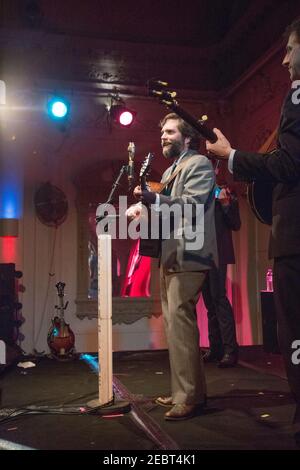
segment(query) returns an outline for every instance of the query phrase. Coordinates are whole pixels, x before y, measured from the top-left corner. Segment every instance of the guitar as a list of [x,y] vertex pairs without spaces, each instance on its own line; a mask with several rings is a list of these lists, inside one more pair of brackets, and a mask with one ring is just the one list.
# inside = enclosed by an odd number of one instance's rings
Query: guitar
[[75,338],[74,334],[69,325],[65,321],[64,316],[64,312],[68,305],[68,301],[64,306],[63,296],[64,298],[64,293],[65,283],[59,282],[56,285],[59,301],[59,305],[54,307],[58,311],[58,315],[54,317],[52,321],[52,325],[49,330],[47,338],[47,342],[53,357],[60,360],[72,359],[74,350]]
[[149,153],[142,164],[140,171],[139,180],[140,178],[140,185],[142,190],[146,190],[154,192],[161,192],[163,185],[162,183],[150,181],[147,181],[147,177],[150,173],[151,169],[151,164],[154,157],[153,153]]
[[[160,256],[161,246],[161,239],[151,239],[151,224],[150,226],[151,213],[149,209],[148,214],[148,238],[140,238],[139,253],[142,256],[146,256],[154,258],[158,258]],[[161,183],[153,182],[148,182],[147,177],[150,172],[151,163],[154,157],[153,153],[149,153],[142,164],[139,177],[140,181],[140,185],[142,190],[149,190],[155,192],[160,192],[163,186]]]
[[266,182],[259,182],[255,181],[248,184],[247,187],[247,196],[248,202],[256,218],[262,223],[268,225],[272,226],[272,196],[274,187],[274,183]]
[[[251,208],[254,214],[259,221],[263,223],[268,225],[272,225],[272,200],[273,190],[276,183],[268,182],[255,181],[248,184],[247,187],[247,198]],[[262,146],[259,150],[259,153],[265,154],[274,152],[274,150],[269,152],[270,148],[274,142],[274,139],[277,134],[277,129],[275,129]]]
[[[205,115],[201,120],[197,120],[183,109],[179,105],[175,99],[178,94],[174,91],[167,90],[168,83],[157,80],[150,80],[148,83],[148,90],[150,95],[158,98],[161,103],[165,105],[174,112],[197,131],[198,131],[201,136],[212,143],[216,142],[217,138],[216,134],[206,126],[205,122],[207,118]],[[261,222],[270,225],[272,224],[272,194],[274,186],[274,183],[258,182],[252,182],[247,185],[247,196],[248,202],[256,218]],[[259,153],[266,153],[275,137],[276,132],[275,130],[261,149],[260,149]],[[262,150],[264,146],[266,149]]]

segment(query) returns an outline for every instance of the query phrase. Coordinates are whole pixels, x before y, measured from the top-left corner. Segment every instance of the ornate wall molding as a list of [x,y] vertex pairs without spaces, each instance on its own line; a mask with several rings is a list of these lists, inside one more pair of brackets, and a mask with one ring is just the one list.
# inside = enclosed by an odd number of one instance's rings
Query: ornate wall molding
[[67,36],[36,31],[15,31],[1,30],[0,35],[0,47],[2,48],[5,61],[4,74],[10,76],[17,75],[15,70],[22,70],[23,77],[30,77],[63,80],[70,80],[94,82],[106,84],[127,84],[135,86],[144,86],[149,77],[158,76],[173,82],[174,86],[195,89],[211,89],[212,69],[212,60],[206,52],[199,48],[145,44],[130,43],[75,36]]
[[[153,298],[129,298],[131,297],[119,298],[114,297],[112,303],[113,312],[112,319],[113,324],[131,324],[145,317],[150,318],[153,316],[157,317],[161,315],[161,309],[159,297]],[[85,299],[78,299],[75,301],[76,305],[76,316],[80,319],[88,318],[89,319],[98,318],[98,305],[97,301]]]

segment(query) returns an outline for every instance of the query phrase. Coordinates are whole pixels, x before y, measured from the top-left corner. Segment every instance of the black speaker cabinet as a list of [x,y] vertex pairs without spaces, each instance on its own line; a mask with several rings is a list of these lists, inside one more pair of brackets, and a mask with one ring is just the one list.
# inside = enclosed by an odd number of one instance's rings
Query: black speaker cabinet
[[262,319],[263,341],[263,347],[265,352],[272,353],[280,353],[278,341],[277,330],[277,321],[274,302],[274,296],[273,292],[267,291],[261,291],[261,305]]
[[14,317],[16,300],[15,283],[15,266],[12,262],[7,264],[0,264],[0,339],[5,341],[8,344],[14,344]]

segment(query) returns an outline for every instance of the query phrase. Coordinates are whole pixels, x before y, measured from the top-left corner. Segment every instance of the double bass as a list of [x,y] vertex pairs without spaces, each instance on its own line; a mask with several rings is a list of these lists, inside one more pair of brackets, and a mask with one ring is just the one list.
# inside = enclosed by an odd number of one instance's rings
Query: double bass
[[52,324],[48,333],[47,342],[53,357],[59,360],[73,359],[74,350],[75,338],[74,334],[69,325],[65,321],[64,316],[64,312],[68,306],[68,302],[64,303],[63,296],[64,298],[64,293],[65,283],[59,281],[56,285],[59,301],[59,305],[56,305],[55,308],[58,314],[52,319]]

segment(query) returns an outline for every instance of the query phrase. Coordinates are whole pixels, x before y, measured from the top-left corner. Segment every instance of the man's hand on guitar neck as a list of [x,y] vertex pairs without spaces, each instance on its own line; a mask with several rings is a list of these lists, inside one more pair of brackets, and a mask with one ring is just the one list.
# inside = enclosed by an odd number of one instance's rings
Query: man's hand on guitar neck
[[143,204],[152,205],[150,204],[155,204],[156,198],[156,194],[157,193],[146,190],[142,190],[141,187],[142,186],[136,186],[133,193],[136,198],[140,200]]
[[228,160],[232,149],[230,142],[227,139],[222,133],[219,129],[215,128],[213,130],[216,135],[217,135],[218,139],[214,144],[213,144],[208,141],[206,141],[206,147],[207,151],[212,153],[218,157],[223,160]]
[[155,202],[156,197],[156,193],[141,189],[141,186],[136,186],[133,193],[136,199],[139,199],[140,202],[131,206],[126,210],[125,214],[129,220],[140,219],[143,214],[143,208],[146,212],[145,206],[144,208],[142,204],[147,204],[147,205],[156,203]]
[[138,187],[137,185],[134,189],[133,194],[136,199],[140,200],[141,198],[141,194],[142,192],[140,184]]

